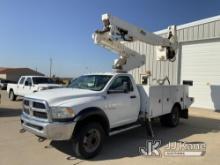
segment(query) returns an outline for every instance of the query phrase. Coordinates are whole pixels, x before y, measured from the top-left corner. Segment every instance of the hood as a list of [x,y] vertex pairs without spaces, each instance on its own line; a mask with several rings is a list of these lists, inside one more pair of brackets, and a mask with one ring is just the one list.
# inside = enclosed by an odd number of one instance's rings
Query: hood
[[82,97],[97,96],[97,94],[101,94],[100,91],[95,91],[83,89],[69,88],[58,88],[49,90],[41,91],[28,95],[27,95],[24,97],[35,99],[43,100],[47,101],[50,105],[56,103],[68,100],[70,99]]

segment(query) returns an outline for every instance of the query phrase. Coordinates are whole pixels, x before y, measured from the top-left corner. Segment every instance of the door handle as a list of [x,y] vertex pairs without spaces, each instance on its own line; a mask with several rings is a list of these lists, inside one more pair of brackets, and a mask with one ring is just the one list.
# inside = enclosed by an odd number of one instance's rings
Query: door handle
[[137,98],[135,97],[137,96],[133,95],[129,97],[132,99]]

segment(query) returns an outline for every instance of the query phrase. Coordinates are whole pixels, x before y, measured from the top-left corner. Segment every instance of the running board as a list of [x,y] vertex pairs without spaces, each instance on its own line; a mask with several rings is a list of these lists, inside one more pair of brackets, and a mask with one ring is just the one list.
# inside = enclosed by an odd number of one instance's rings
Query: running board
[[109,136],[110,136],[120,133],[133,129],[141,126],[141,124],[134,124],[136,125],[132,124],[134,125],[123,126],[112,130],[109,134]]

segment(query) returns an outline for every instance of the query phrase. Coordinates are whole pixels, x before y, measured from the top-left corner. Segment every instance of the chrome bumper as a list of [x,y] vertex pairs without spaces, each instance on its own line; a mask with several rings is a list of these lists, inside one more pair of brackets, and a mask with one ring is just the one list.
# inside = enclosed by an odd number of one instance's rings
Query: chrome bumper
[[76,124],[75,122],[45,122],[39,121],[32,119],[23,113],[21,116],[21,124],[23,128],[27,131],[32,133],[38,136],[53,140],[67,140],[71,139],[74,128]]

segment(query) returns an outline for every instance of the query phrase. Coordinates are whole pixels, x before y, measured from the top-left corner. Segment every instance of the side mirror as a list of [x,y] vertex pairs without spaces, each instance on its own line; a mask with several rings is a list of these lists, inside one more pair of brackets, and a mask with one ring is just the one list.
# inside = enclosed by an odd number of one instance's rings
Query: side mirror
[[25,81],[25,86],[31,86],[32,84],[27,81]]
[[128,93],[129,89],[128,87],[128,83],[127,82],[123,82],[122,89],[110,89],[106,92],[109,94],[120,93]]

